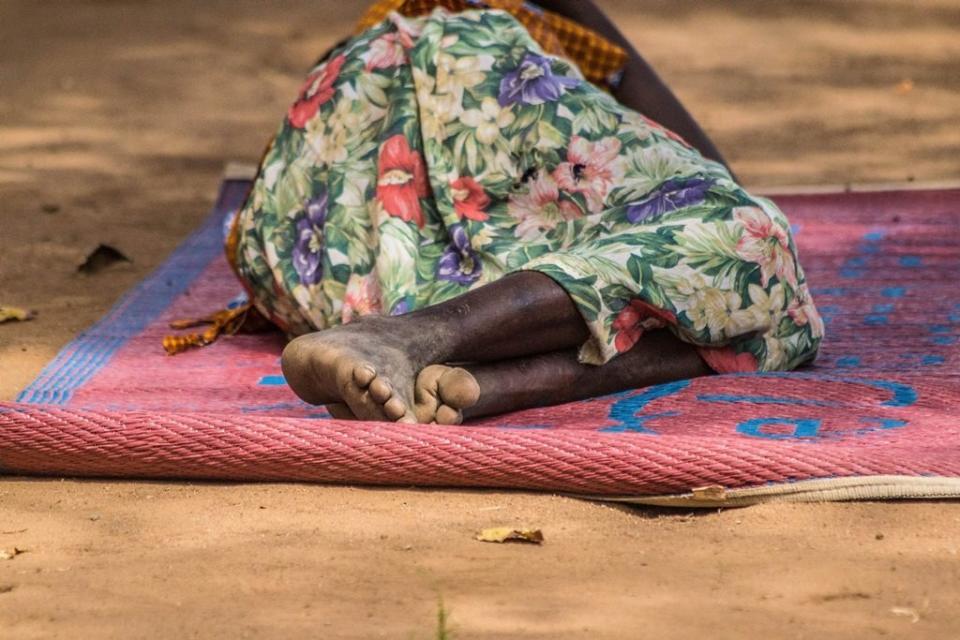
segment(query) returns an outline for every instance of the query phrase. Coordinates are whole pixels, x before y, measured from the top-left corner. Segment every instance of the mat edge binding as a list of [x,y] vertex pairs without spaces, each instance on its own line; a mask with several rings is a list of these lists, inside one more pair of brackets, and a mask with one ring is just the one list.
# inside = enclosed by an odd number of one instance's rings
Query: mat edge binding
[[907,500],[960,499],[960,478],[877,475],[807,480],[733,489],[716,486],[696,488],[686,493],[643,496],[575,496],[592,500],[661,507],[711,508],[739,507],[768,503],[807,503],[875,500]]

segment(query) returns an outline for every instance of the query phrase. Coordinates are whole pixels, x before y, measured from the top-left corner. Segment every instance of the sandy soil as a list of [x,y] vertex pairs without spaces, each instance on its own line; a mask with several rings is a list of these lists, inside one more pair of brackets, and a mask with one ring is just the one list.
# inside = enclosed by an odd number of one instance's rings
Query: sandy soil
[[[457,638],[739,638],[960,637],[960,507],[956,504],[871,504],[763,507],[695,515],[607,506],[558,497],[517,493],[393,490],[276,485],[258,486],[51,481],[6,478],[0,481],[0,548],[29,550],[0,564],[0,638],[99,637],[243,637],[432,638],[441,596]],[[0,302],[38,309],[35,322],[0,325],[0,399],[11,399],[74,334],[98,318],[120,294],[158,264],[207,212],[225,159],[255,160],[312,59],[348,29],[361,5],[326,0],[137,2],[82,0],[38,6],[30,0],[0,0]],[[708,129],[748,185],[956,178],[960,170],[960,8],[954,0],[729,1],[725,3],[603,2]],[[517,523],[544,528],[544,547],[486,545],[471,539],[479,527]],[[113,244],[134,260],[91,277],[74,272],[84,255],[101,241]]]

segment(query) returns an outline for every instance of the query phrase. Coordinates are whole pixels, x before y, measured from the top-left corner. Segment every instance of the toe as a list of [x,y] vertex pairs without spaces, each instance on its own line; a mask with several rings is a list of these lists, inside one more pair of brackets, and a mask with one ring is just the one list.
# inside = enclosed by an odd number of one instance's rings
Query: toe
[[463,417],[462,412],[447,405],[442,405],[437,409],[435,419],[437,424],[448,425],[457,425],[462,423]]
[[422,370],[417,376],[414,389],[414,411],[419,423],[430,423],[435,421],[435,413],[440,403],[438,396],[438,382],[448,367],[441,365],[430,365]]
[[368,390],[371,396],[376,402],[383,403],[387,402],[393,394],[392,388],[388,381],[381,377],[376,377],[369,385]]
[[354,366],[353,371],[353,380],[360,388],[367,388],[377,377],[377,373],[374,367],[368,363],[361,363]]
[[480,389],[475,377],[463,368],[449,368],[440,378],[438,382],[439,394],[444,404],[457,409],[469,408],[478,402],[480,395]]
[[389,399],[383,406],[383,411],[387,418],[394,421],[398,420],[407,414],[407,408],[406,403],[398,397],[394,396]]
[[439,382],[443,375],[450,367],[443,365],[431,365],[426,367],[417,375],[415,386],[416,400],[418,404],[422,403],[427,404],[438,402]]
[[338,387],[342,402],[347,404],[351,412],[360,420],[371,420],[382,421],[387,419],[383,411],[382,404],[374,400],[367,389],[362,387],[356,378],[360,377],[362,381],[365,376],[357,376],[358,372],[365,373],[364,369],[359,366],[344,366],[338,376]]

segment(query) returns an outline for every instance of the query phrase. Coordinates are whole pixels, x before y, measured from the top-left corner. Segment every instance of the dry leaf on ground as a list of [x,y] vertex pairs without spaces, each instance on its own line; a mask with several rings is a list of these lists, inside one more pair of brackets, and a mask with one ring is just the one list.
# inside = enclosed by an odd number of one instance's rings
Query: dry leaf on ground
[[26,552],[26,549],[22,549],[15,547],[11,549],[0,549],[0,560],[10,560],[21,554]]
[[27,321],[33,319],[36,314],[34,311],[29,310],[18,307],[0,305],[0,323],[11,321]]
[[537,529],[518,529],[510,527],[486,528],[477,533],[475,537],[479,541],[500,543],[513,542],[517,542],[537,544],[542,544],[544,540],[541,530]]
[[898,616],[907,617],[911,618],[911,623],[916,623],[920,620],[920,616],[916,609],[909,607],[903,607],[895,606],[890,609],[890,612]]
[[132,262],[126,255],[110,245],[101,243],[91,252],[87,256],[83,263],[77,267],[77,271],[83,273],[90,275],[94,274],[117,262]]

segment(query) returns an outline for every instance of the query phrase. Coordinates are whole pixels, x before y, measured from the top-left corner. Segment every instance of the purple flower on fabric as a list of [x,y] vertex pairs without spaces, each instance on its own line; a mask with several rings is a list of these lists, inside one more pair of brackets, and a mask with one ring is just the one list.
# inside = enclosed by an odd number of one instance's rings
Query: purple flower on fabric
[[321,280],[323,273],[322,265],[323,243],[323,227],[328,210],[328,197],[326,191],[322,192],[306,202],[303,215],[296,221],[296,243],[293,249],[293,265],[302,284],[307,285],[313,285]]
[[438,279],[455,282],[465,286],[473,283],[481,276],[482,265],[477,254],[472,248],[463,225],[455,224],[449,227],[452,242],[446,247],[437,265],[436,274]]
[[527,53],[518,67],[504,76],[500,83],[498,100],[502,108],[519,102],[528,105],[537,105],[558,100],[566,89],[575,87],[580,83],[579,79],[553,75],[550,58],[532,53]]
[[673,178],[666,181],[641,201],[628,205],[626,209],[626,218],[632,223],[637,223],[652,217],[659,216],[703,201],[709,188],[715,183],[713,179],[697,177]]
[[402,315],[407,313],[411,311],[411,306],[408,298],[403,298],[394,304],[389,314],[392,316]]

